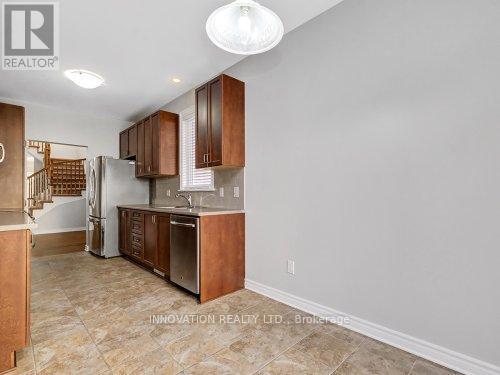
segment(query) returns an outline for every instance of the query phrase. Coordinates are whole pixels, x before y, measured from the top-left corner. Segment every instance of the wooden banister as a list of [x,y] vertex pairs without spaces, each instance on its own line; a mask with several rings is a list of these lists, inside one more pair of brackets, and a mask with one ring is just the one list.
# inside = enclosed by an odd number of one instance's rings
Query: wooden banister
[[50,164],[41,170],[28,177],[28,197],[30,209],[39,208],[45,202],[51,202],[54,195],[65,196],[76,196],[81,195],[82,190],[86,190],[85,163],[85,159],[78,159],[74,160],[60,161]]

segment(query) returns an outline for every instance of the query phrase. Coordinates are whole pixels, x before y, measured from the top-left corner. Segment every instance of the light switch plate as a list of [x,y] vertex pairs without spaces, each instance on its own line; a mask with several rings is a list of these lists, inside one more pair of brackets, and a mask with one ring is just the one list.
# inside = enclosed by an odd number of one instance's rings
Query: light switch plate
[[224,197],[224,189],[225,188],[221,187],[219,189],[219,195],[220,197]]
[[171,195],[171,191],[169,188],[167,191],[167,197],[170,197]]
[[240,187],[236,186],[235,185],[233,194],[234,198],[239,198],[240,194],[239,192],[239,188]]
[[287,271],[289,274],[294,275],[295,273],[294,261],[290,260],[287,260]]

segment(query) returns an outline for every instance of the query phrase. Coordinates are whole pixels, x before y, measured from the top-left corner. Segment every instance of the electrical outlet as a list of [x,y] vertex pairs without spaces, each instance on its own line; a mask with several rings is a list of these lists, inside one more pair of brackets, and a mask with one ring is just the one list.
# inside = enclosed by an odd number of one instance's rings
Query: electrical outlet
[[292,275],[295,275],[295,272],[294,261],[290,260],[287,260],[287,272]]
[[234,190],[233,194],[234,198],[239,198],[240,194],[239,196],[239,188],[237,185],[235,188],[234,186]]
[[171,196],[171,191],[169,188],[167,191],[167,195],[166,193],[167,197],[169,197]]
[[221,187],[219,189],[219,195],[220,197],[224,197],[224,189],[225,188]]

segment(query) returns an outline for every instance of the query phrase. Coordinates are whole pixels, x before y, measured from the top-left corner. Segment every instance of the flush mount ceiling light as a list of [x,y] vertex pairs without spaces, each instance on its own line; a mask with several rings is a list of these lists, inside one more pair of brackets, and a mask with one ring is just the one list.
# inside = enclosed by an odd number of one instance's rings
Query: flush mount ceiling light
[[206,31],[211,41],[220,48],[232,53],[246,55],[258,54],[269,50],[276,46],[280,41],[284,32],[283,24],[281,20],[274,12],[252,0],[237,0],[227,5],[216,9],[209,17],[206,23]]
[[74,69],[70,70],[66,70],[64,74],[69,79],[77,85],[83,88],[88,89],[94,89],[104,84],[104,79],[100,76],[92,72],[84,70],[78,69]]
[[180,83],[181,81],[182,80],[176,77],[175,77],[171,79],[173,80],[172,81],[175,83]]

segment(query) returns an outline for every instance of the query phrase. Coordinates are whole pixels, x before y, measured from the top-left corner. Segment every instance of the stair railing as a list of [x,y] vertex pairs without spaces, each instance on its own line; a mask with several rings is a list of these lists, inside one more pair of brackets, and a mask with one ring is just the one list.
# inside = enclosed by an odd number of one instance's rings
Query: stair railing
[[79,195],[81,191],[86,189],[85,168],[85,159],[72,160],[53,162],[46,167],[28,177],[28,208],[32,209],[39,206],[42,202],[52,202],[52,195]]
[[28,207],[30,208],[38,206],[40,202],[49,201],[51,200],[51,190],[49,172],[49,168],[44,168],[37,172],[36,172],[28,177],[28,200],[29,202]]

